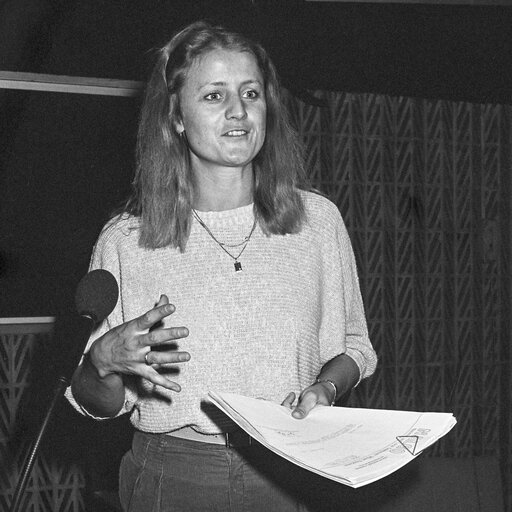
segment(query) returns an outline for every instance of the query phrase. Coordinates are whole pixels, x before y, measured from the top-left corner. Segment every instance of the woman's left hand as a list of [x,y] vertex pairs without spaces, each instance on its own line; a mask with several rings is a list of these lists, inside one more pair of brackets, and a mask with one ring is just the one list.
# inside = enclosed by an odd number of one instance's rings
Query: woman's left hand
[[292,410],[292,416],[298,419],[302,419],[306,417],[312,409],[318,405],[323,405],[330,406],[332,401],[332,388],[321,382],[317,382],[304,389],[299,396],[297,404],[293,406],[297,395],[291,391],[283,401],[281,405],[287,407]]

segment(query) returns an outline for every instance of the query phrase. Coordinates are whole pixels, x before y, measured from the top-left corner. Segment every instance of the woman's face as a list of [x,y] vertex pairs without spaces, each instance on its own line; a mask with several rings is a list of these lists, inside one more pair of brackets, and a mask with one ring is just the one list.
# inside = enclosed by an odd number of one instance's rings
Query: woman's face
[[192,165],[195,170],[213,170],[227,167],[244,169],[252,168],[252,161],[263,145],[266,128],[266,104],[263,78],[255,58],[251,53],[219,49],[215,49],[199,57],[191,66],[186,75],[184,84],[179,94],[181,117],[176,123],[176,128],[179,133],[185,130],[191,156]]

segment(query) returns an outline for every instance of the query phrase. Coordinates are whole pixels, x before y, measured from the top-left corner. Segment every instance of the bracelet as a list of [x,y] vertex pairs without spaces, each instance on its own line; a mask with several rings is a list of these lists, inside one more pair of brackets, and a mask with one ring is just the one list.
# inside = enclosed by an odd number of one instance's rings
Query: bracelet
[[332,380],[328,379],[323,379],[317,378],[316,381],[316,383],[324,383],[324,382],[329,384],[333,387],[334,393],[333,398],[330,404],[330,406],[334,406],[338,392],[337,386],[336,385]]

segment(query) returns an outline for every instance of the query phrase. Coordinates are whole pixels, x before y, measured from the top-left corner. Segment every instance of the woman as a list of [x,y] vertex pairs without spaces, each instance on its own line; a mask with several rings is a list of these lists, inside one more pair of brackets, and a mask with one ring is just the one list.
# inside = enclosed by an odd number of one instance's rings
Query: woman
[[337,208],[324,197],[304,190],[303,162],[297,136],[291,128],[281,98],[275,70],[263,48],[240,35],[198,21],[179,32],[161,51],[147,87],[138,133],[138,163],[133,193],[124,212],[106,225],[94,249],[91,268],[105,268],[115,275],[120,285],[120,301],[111,315],[92,337],[86,357],[76,371],[67,397],[84,413],[103,418],[129,412],[135,432],[132,450],[123,458],[120,474],[120,495],[124,510],[296,510],[303,498],[300,483],[305,473],[254,443],[206,399],[209,390],[227,391],[282,402],[299,421],[317,405],[331,405],[375,369],[376,357],[368,337],[351,244]]

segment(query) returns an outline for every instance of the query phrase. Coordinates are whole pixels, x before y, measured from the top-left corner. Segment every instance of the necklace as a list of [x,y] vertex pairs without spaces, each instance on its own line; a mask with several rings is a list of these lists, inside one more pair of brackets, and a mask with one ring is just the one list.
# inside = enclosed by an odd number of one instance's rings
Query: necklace
[[[192,209],[193,214],[195,218],[198,222],[205,230],[209,235],[225,253],[229,255],[234,261],[234,267],[237,272],[242,270],[242,266],[239,259],[246,248],[249,241],[255,229],[256,225],[256,219],[254,219],[254,222],[250,232],[243,240],[242,242],[235,244],[229,244],[221,242],[215,237],[211,231],[198,214],[196,210]],[[238,247],[242,247],[237,256],[231,254],[225,247],[233,248]]]

